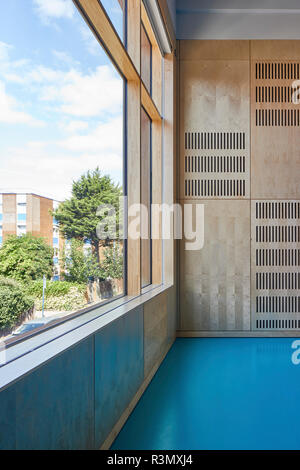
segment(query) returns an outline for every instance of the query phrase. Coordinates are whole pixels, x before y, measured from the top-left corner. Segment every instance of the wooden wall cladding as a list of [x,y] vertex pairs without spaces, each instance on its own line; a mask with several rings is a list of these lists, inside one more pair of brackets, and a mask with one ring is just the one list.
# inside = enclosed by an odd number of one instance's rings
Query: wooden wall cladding
[[221,41],[180,41],[180,127],[181,131],[180,154],[180,199],[203,198],[221,199],[226,198],[248,198],[250,193],[249,175],[250,139],[250,123],[249,114],[250,110],[249,83],[249,41],[225,41],[226,45]]
[[300,199],[299,177],[300,173],[300,106],[293,103],[293,82],[300,79],[300,64],[299,41],[251,41],[251,182],[253,199]]
[[293,82],[300,79],[300,41],[180,41],[180,143],[179,147],[180,183],[179,199],[181,203],[195,204],[199,200],[205,204],[205,245],[199,252],[185,251],[183,241],[180,250],[180,329],[193,331],[264,330],[291,330],[300,329],[300,108],[293,100]]
[[300,324],[300,201],[285,201],[281,200],[265,201],[251,201],[251,221],[252,241],[251,260],[252,330],[300,329]]
[[200,202],[204,204],[205,218],[205,235],[204,248],[199,251],[185,251],[185,240],[180,241],[180,329],[189,331],[198,330],[210,331],[225,330],[250,330],[250,324],[250,201],[217,201],[207,200]]

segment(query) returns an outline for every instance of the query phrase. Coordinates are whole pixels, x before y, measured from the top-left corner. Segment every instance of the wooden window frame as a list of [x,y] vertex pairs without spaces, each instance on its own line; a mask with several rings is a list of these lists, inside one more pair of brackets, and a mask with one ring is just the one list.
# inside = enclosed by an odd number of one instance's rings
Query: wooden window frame
[[[126,80],[127,96],[127,200],[129,209],[133,204],[139,204],[141,199],[140,185],[141,151],[141,108],[143,107],[152,121],[152,204],[161,204],[163,195],[162,172],[162,134],[163,130],[162,105],[163,70],[162,64],[163,60],[155,35],[142,0],[128,0],[127,5],[127,40],[124,45],[119,37],[101,3],[97,0],[73,0],[96,37],[107,53],[122,76]],[[127,294],[131,296],[139,295],[141,291],[141,259],[140,240],[128,238],[127,243]],[[142,23],[152,44],[152,97],[141,80],[141,27]],[[160,214],[159,231],[159,239],[152,239],[152,283],[160,285],[163,281],[162,239],[161,235],[162,219]],[[137,222],[136,214],[128,214],[128,225],[133,221]]]

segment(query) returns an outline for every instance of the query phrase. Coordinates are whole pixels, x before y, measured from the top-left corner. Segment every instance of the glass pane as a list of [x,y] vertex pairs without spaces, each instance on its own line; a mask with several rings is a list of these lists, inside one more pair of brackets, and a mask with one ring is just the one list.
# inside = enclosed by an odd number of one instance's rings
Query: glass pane
[[[96,210],[103,203],[114,205],[118,216],[119,200],[123,185],[123,144],[124,82],[99,44],[71,0],[53,2],[41,0],[11,0],[2,4],[0,22],[0,166],[0,307],[9,290],[19,298],[17,309],[8,309],[0,315],[0,337],[13,334],[17,327],[34,320],[30,325],[46,323],[123,293],[123,244],[115,235],[99,241],[96,229],[101,219]],[[42,311],[43,276],[46,280],[44,315]],[[15,256],[19,263],[12,263]],[[32,318],[33,305],[35,310]]]
[[151,225],[151,197],[152,193],[151,170],[151,120],[144,110],[142,108],[141,117],[141,203],[144,207],[141,212],[141,233],[142,237],[141,242],[141,264],[142,288],[150,284],[151,284]]
[[125,28],[126,6],[127,0],[100,0],[108,15],[110,19],[122,42],[126,43],[125,32]]
[[150,94],[152,93],[152,84],[151,86],[152,79],[151,75],[152,65],[152,47],[151,43],[143,26],[141,28],[141,76],[144,83],[146,87]]

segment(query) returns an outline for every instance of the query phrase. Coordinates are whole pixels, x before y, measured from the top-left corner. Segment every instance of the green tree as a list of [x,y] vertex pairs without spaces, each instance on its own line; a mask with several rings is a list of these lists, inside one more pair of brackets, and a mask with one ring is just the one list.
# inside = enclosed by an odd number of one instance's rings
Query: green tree
[[97,234],[96,229],[102,218],[101,216],[97,215],[97,211],[100,205],[109,204],[115,208],[117,225],[118,227],[119,211],[119,198],[122,194],[121,188],[110,179],[109,175],[102,176],[98,167],[93,171],[89,171],[80,177],[79,180],[73,182],[71,198],[61,203],[57,209],[53,214],[59,225],[61,232],[66,239],[75,239],[83,241],[90,241],[97,259],[100,263],[99,248],[99,240]]
[[70,242],[69,249],[64,249],[62,260],[65,271],[64,277],[68,282],[83,283],[87,283],[91,279],[97,278],[101,278],[101,270],[95,254],[90,250],[84,249],[84,243],[82,240],[72,239]]
[[49,280],[52,276],[53,270],[53,250],[42,237],[34,237],[32,234],[27,234],[20,237],[14,236],[10,236],[4,243],[0,250],[0,275],[3,276],[21,281],[36,280],[42,278],[45,274]]
[[104,250],[104,259],[101,266],[104,273],[104,277],[105,279],[109,277],[113,279],[121,279],[123,276],[123,265],[124,267],[123,253],[121,248],[117,243],[116,246],[110,246]]

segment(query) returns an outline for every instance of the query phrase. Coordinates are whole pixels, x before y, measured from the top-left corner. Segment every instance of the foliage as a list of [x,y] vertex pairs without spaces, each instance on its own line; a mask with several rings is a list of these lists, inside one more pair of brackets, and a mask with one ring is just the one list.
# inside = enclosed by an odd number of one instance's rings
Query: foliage
[[[86,306],[87,302],[85,296],[86,286],[84,292],[81,286],[70,285],[70,289],[66,294],[62,295],[56,295],[46,296],[45,301],[45,310],[62,311],[73,311],[78,310]],[[38,297],[35,301],[35,308],[38,310],[42,310],[42,299]]]
[[90,240],[97,258],[99,261],[99,241],[96,230],[104,215],[97,215],[98,207],[104,204],[108,204],[114,207],[116,212],[117,224],[119,216],[119,198],[122,194],[121,188],[113,182],[109,176],[102,176],[98,167],[93,171],[88,171],[87,174],[82,175],[79,180],[73,182],[71,198],[61,203],[53,214],[59,225],[60,230],[66,239],[75,239],[83,241]]
[[114,246],[110,246],[104,250],[104,259],[102,265],[102,270],[104,274],[104,279],[110,278],[115,279],[121,279],[123,276],[123,262],[124,264],[123,254],[119,246],[118,245]]
[[85,249],[84,244],[81,240],[72,239],[70,242],[69,250],[64,249],[63,259],[63,263],[65,267],[65,277],[66,281],[76,283],[85,284],[91,279],[101,277],[101,270],[96,256],[91,249]]
[[70,282],[82,284],[87,283],[96,279],[105,280],[109,278],[116,279],[121,279],[123,276],[123,255],[119,246],[109,246],[103,250],[101,257],[100,265],[96,256],[91,249],[86,248],[81,240],[72,239],[70,243],[70,247],[68,252],[65,250],[63,258],[63,263],[65,267],[65,279]]
[[30,234],[27,234],[20,237],[14,236],[10,236],[4,243],[0,250],[0,276],[10,277],[20,281],[25,281],[39,279],[46,275],[49,280],[51,278],[53,270],[53,250],[42,237],[35,237]]
[[[86,285],[82,285],[75,283],[68,282],[62,281],[48,281],[46,287],[45,296],[46,298],[51,297],[62,297],[68,294],[73,287],[77,289],[79,292],[84,293],[86,290]],[[33,281],[24,285],[24,289],[28,295],[32,296],[36,299],[42,299],[43,287],[43,280]]]
[[34,304],[34,300],[24,292],[21,286],[15,281],[10,279],[0,278],[0,329],[3,329],[11,327],[15,325],[23,314],[29,311],[33,308]]

